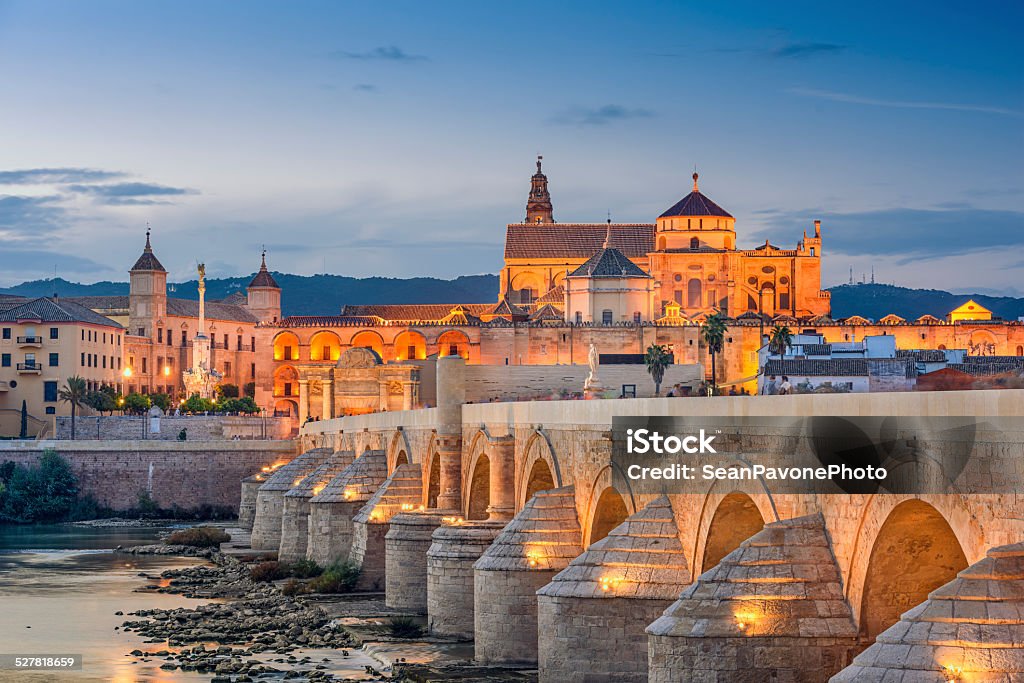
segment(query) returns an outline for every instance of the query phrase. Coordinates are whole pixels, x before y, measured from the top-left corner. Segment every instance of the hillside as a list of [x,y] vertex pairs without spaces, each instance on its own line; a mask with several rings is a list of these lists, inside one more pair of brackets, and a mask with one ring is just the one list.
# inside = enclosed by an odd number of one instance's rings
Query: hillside
[[[304,276],[273,273],[282,290],[283,315],[321,315],[337,313],[343,304],[404,303],[483,303],[496,301],[499,287],[497,275],[462,276],[452,280],[429,278],[355,278],[333,275]],[[927,313],[943,319],[950,310],[971,298],[990,309],[998,316],[1008,320],[1016,320],[1024,315],[1024,298],[955,294],[941,290],[915,289],[878,284],[837,285],[831,289],[833,318],[841,318],[856,314],[876,320],[892,312],[911,321]],[[28,282],[9,288],[0,288],[0,294],[14,294],[31,297],[52,295],[55,291],[64,296],[111,295],[128,293],[128,283],[107,281],[90,284],[72,283],[59,279]],[[213,300],[221,299],[245,287],[252,276],[207,280],[207,297]],[[197,281],[169,285],[176,297],[198,299]]]

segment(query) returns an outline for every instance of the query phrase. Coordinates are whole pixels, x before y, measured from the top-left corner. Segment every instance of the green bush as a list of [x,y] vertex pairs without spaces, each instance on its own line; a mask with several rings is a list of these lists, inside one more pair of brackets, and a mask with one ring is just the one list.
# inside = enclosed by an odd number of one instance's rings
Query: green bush
[[314,561],[307,559],[302,559],[290,565],[290,575],[297,578],[310,578],[318,576],[322,574],[324,570]]
[[200,397],[198,394],[194,394],[189,397],[181,407],[183,411],[188,412],[197,413],[212,412],[214,408],[213,402],[211,400]]
[[253,581],[260,582],[269,582],[287,578],[289,575],[289,568],[287,564],[276,561],[265,561],[257,564],[250,569],[250,577]]
[[327,568],[318,576],[307,584],[308,591],[315,593],[349,593],[354,589],[359,577],[360,571],[359,566],[352,562],[335,563]]
[[66,518],[74,505],[78,494],[78,484],[67,460],[48,448],[41,455],[36,466],[25,466],[7,462],[0,470],[0,481],[3,485],[3,490],[0,494],[0,520],[20,523],[60,521]]
[[304,583],[293,578],[287,581],[281,588],[283,595],[291,597],[294,596],[304,594],[308,592],[305,584]]
[[417,638],[423,635],[424,631],[423,627],[410,617],[393,617],[390,621],[388,631],[391,636],[398,638]]
[[171,398],[168,394],[162,393],[154,393],[148,395],[151,405],[159,407],[165,414],[171,406]]
[[237,385],[228,383],[219,385],[216,388],[217,397],[226,399],[231,398],[238,398],[239,394],[239,389]]
[[223,529],[216,527],[200,526],[173,532],[165,538],[164,543],[168,545],[184,545],[196,547],[217,547],[222,543],[230,541],[231,537]]
[[124,397],[124,403],[123,408],[126,412],[134,414],[142,414],[149,410],[152,404],[149,397],[135,392],[133,392]]

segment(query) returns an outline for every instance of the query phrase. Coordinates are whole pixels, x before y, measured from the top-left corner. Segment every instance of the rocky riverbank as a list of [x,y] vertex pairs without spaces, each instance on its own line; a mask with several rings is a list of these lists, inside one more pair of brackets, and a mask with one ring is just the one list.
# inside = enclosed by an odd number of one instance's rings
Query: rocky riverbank
[[[131,654],[144,660],[163,659],[162,669],[215,674],[214,681],[226,683],[272,678],[330,681],[334,679],[323,662],[308,656],[295,656],[299,649],[331,649],[346,657],[354,642],[345,631],[338,629],[321,608],[284,596],[274,584],[252,582],[247,565],[214,550],[190,548],[185,554],[210,560],[215,566],[200,566],[165,571],[159,576],[145,577],[156,582],[141,589],[177,594],[192,598],[224,600],[192,608],[140,610],[127,615],[138,618],[123,622],[122,629],[145,637],[147,643],[161,643],[163,647],[149,651],[135,650]],[[178,554],[179,547],[154,545],[131,548],[121,551],[133,554]],[[366,680],[381,680],[376,671],[368,671]]]

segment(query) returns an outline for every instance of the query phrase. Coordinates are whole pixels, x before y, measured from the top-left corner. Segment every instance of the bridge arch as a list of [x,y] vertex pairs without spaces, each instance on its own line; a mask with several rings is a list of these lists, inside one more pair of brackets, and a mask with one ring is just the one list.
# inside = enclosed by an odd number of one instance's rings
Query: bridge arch
[[427,477],[424,492],[425,497],[423,503],[426,509],[437,508],[437,502],[440,492],[440,456],[436,447],[437,441],[432,440],[427,459]]
[[614,486],[606,486],[595,499],[593,495],[589,522],[585,530],[586,536],[584,547],[588,547],[592,544],[606,537],[612,529],[624,522],[630,513],[625,499]]
[[[717,565],[723,557],[738,548],[740,544],[764,528],[765,520],[776,521],[774,510],[764,494],[750,494],[736,489],[727,493],[711,493],[706,497],[699,533],[697,546],[693,563],[701,562],[694,572],[694,577],[707,571]],[[762,498],[760,506],[757,498]]]
[[490,460],[485,451],[481,451],[475,458],[471,464],[470,475],[467,481],[467,493],[465,501],[465,518],[471,520],[484,520],[488,518],[487,510],[490,503]]
[[396,430],[390,438],[386,454],[387,458],[387,468],[389,474],[393,473],[396,468],[401,465],[413,462],[412,451],[407,438],[403,430]]
[[538,430],[529,438],[524,451],[525,455],[516,478],[517,504],[516,510],[521,510],[527,501],[537,492],[563,486],[562,478],[558,460],[546,437]]
[[[949,509],[944,512],[929,501],[919,498],[908,498],[898,501],[888,495],[874,497],[858,534],[858,545],[854,558],[854,572],[850,581],[849,599],[857,614],[861,636],[869,643],[882,631],[898,621],[902,613],[925,601],[931,591],[948,582],[970,563],[967,555],[976,556],[973,548],[965,548],[961,539],[972,537],[953,529],[956,522]],[[872,538],[868,536],[872,528],[877,529]]]

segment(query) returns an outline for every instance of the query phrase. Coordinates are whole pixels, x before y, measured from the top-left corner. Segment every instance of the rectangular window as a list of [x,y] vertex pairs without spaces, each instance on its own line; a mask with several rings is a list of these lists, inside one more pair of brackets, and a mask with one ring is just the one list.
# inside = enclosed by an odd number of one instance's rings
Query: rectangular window
[[121,344],[121,336],[119,335],[117,335],[117,345],[120,346]]
[[283,385],[283,396],[292,396],[292,384],[289,382],[285,382]]
[[243,350],[243,336],[241,335],[237,335],[237,350],[239,351]]
[[251,337],[250,343],[251,347],[251,351],[255,352],[256,348],[256,342],[255,337]]
[[6,340],[7,340],[11,339],[12,333],[12,328],[8,328],[6,327],[2,329],[2,338]]
[[36,359],[34,353],[26,353],[24,357],[25,365],[31,367],[36,367]]
[[[328,345],[324,345],[322,348],[321,359],[327,361],[331,360],[331,347]],[[413,346],[409,348],[414,348]]]
[[81,353],[80,364],[83,367],[87,366],[86,365],[86,357],[85,353]]
[[81,340],[84,341],[85,341],[86,337],[86,331],[87,330],[83,329],[81,331]]
[[106,369],[107,367],[107,357],[108,356],[105,355],[101,356],[102,362],[102,368]]
[[117,360],[117,366],[118,370],[120,370],[122,365],[122,359],[119,357]]
[[256,373],[256,365],[255,363],[251,363],[250,372],[250,377],[251,379],[255,379]]
[[142,369],[142,373],[145,374],[147,373],[147,359],[146,357],[142,357],[141,361]]
[[44,384],[44,402],[56,402],[58,399],[58,383],[55,381],[46,381]]
[[54,415],[56,411],[56,410],[55,406],[46,406],[45,409],[45,414],[50,415]]
[[602,311],[602,325],[611,325],[613,321],[613,311],[606,309]]
[[164,364],[164,358],[162,357],[158,357],[157,360],[156,372],[160,372]]
[[294,360],[292,353],[292,347],[287,345],[283,347],[283,358],[286,360]]
[[575,323],[577,324],[581,324],[582,322],[582,312],[580,311],[576,311],[575,314]]
[[163,342],[163,329],[158,327],[157,331],[158,337],[157,342],[162,344]]
[[11,367],[11,353],[5,353],[0,356],[0,367]]
[[49,337],[52,341],[58,339],[59,332],[59,328],[55,327],[51,327],[49,330]]
[[50,367],[59,367],[59,353],[49,353],[48,363]]
[[407,348],[407,352],[406,359],[411,360],[416,358],[416,347],[413,345],[408,345]]
[[182,329],[181,334],[181,346],[183,347],[187,346],[187,331]]
[[223,346],[224,350],[229,348],[228,343],[229,343],[228,338],[228,334],[224,334],[223,337]]
[[230,375],[231,373],[231,363],[229,362],[225,362],[225,375]]
[[173,347],[173,339],[172,330],[167,328],[166,332],[166,336],[167,346],[171,347],[172,345]]
[[449,344],[448,355],[451,356],[455,356],[459,355],[458,346],[457,344]]
[[641,322],[641,312],[639,311],[635,311],[633,315],[633,322],[637,324]]
[[107,342],[107,334],[105,331],[102,335],[102,340],[105,345]]
[[139,327],[137,331],[138,331],[138,336],[142,337],[145,336],[145,328],[141,327]]

